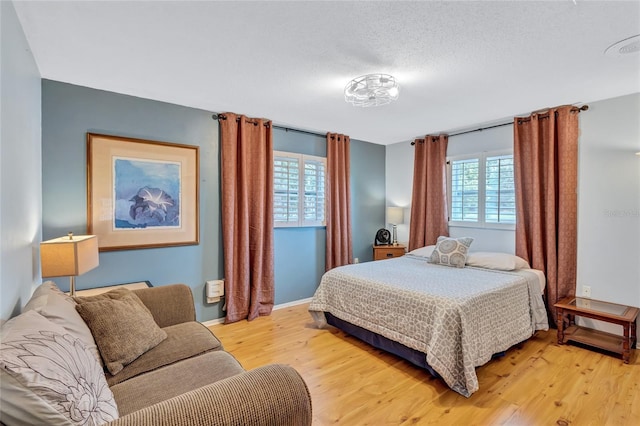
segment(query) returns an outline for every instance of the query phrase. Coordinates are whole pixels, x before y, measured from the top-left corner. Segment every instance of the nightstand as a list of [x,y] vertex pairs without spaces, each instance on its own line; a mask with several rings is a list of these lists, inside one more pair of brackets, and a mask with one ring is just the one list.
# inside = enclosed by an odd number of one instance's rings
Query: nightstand
[[373,245],[373,260],[379,260],[386,259],[403,256],[405,254],[406,248],[404,245]]
[[[569,341],[573,341],[592,346],[622,355],[623,363],[629,364],[631,350],[637,341],[636,319],[640,312],[639,308],[586,298],[574,297],[568,297],[561,300],[554,305],[557,311],[557,341],[561,345]],[[623,337],[582,326],[576,325],[575,320],[576,316],[589,318],[623,326]]]

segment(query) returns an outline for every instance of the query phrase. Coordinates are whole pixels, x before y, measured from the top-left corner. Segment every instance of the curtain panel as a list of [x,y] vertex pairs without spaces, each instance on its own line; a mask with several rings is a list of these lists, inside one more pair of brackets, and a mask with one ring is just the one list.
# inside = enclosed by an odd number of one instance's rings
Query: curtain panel
[[273,203],[273,152],[272,129],[269,121],[248,118],[242,115],[225,113],[226,119],[220,121],[222,189],[222,220],[226,307],[226,324],[244,319],[252,320],[262,315],[270,315],[274,302]]
[[326,207],[327,211],[326,228],[326,258],[325,265],[327,271],[336,267],[352,263],[352,249],[350,191],[350,137],[341,134],[327,133],[327,167],[328,171]]
[[546,276],[546,301],[550,316],[550,324],[554,324],[556,320],[554,304],[563,297],[575,295],[577,260],[577,227],[578,119],[579,109],[571,106],[562,106],[540,113],[534,113],[528,117],[516,117],[514,121],[514,160],[516,195],[516,254],[529,262],[532,268],[542,270]]
[[409,243],[408,251],[428,245],[435,244],[438,236],[448,236],[448,211],[446,181],[446,156],[448,141],[448,135],[431,136],[427,135],[424,139],[415,139],[414,168]]

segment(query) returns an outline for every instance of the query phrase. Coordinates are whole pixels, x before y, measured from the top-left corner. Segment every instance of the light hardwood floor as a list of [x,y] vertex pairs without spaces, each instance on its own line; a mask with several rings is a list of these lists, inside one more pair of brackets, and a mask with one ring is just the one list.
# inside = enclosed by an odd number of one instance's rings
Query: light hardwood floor
[[270,363],[290,364],[303,376],[310,390],[313,404],[313,425],[388,425],[411,424],[466,425],[640,425],[640,357],[637,350],[632,351],[630,364],[624,364],[619,358],[570,345],[557,346],[555,330],[540,332],[527,341],[509,350],[503,358],[496,359],[477,369],[480,389],[468,399],[452,391],[439,379],[395,356],[380,351],[332,327],[317,329],[307,311],[308,303],[275,311],[268,317],[226,325],[216,325],[209,327],[246,369],[251,369]]

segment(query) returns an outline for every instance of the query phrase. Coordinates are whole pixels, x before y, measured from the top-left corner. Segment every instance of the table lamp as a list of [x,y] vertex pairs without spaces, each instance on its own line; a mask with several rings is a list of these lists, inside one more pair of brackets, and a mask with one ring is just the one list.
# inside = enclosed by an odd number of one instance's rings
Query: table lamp
[[42,273],[43,278],[57,277],[66,276],[70,276],[70,285],[69,292],[72,297],[75,293],[75,277],[83,274],[99,265],[98,241],[96,235],[87,235],[75,236],[70,232],[67,236],[41,242],[40,247],[40,253]]
[[397,235],[397,224],[400,224],[404,222],[404,213],[403,208],[399,207],[387,207],[387,217],[388,223],[392,225],[393,229],[392,243],[394,246],[398,246]]

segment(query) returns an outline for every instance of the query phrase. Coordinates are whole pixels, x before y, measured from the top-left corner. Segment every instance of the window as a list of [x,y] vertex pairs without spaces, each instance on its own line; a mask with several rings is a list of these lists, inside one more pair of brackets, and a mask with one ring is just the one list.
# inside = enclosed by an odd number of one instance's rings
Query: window
[[514,171],[513,155],[504,155],[500,156],[486,157],[485,189],[485,222],[497,224],[502,223],[515,224],[516,220]]
[[274,151],[274,226],[283,227],[325,226],[325,208],[326,158],[278,151]]
[[479,159],[468,159],[466,160],[450,161],[451,169],[451,192],[450,209],[451,213],[450,220],[455,221],[463,221],[478,222],[478,207],[479,189],[478,185],[479,171]]
[[499,228],[503,227],[512,228],[515,223],[515,195],[513,155],[501,153],[484,153],[471,156],[451,158],[448,162],[449,199],[450,225],[456,226],[492,227]]

